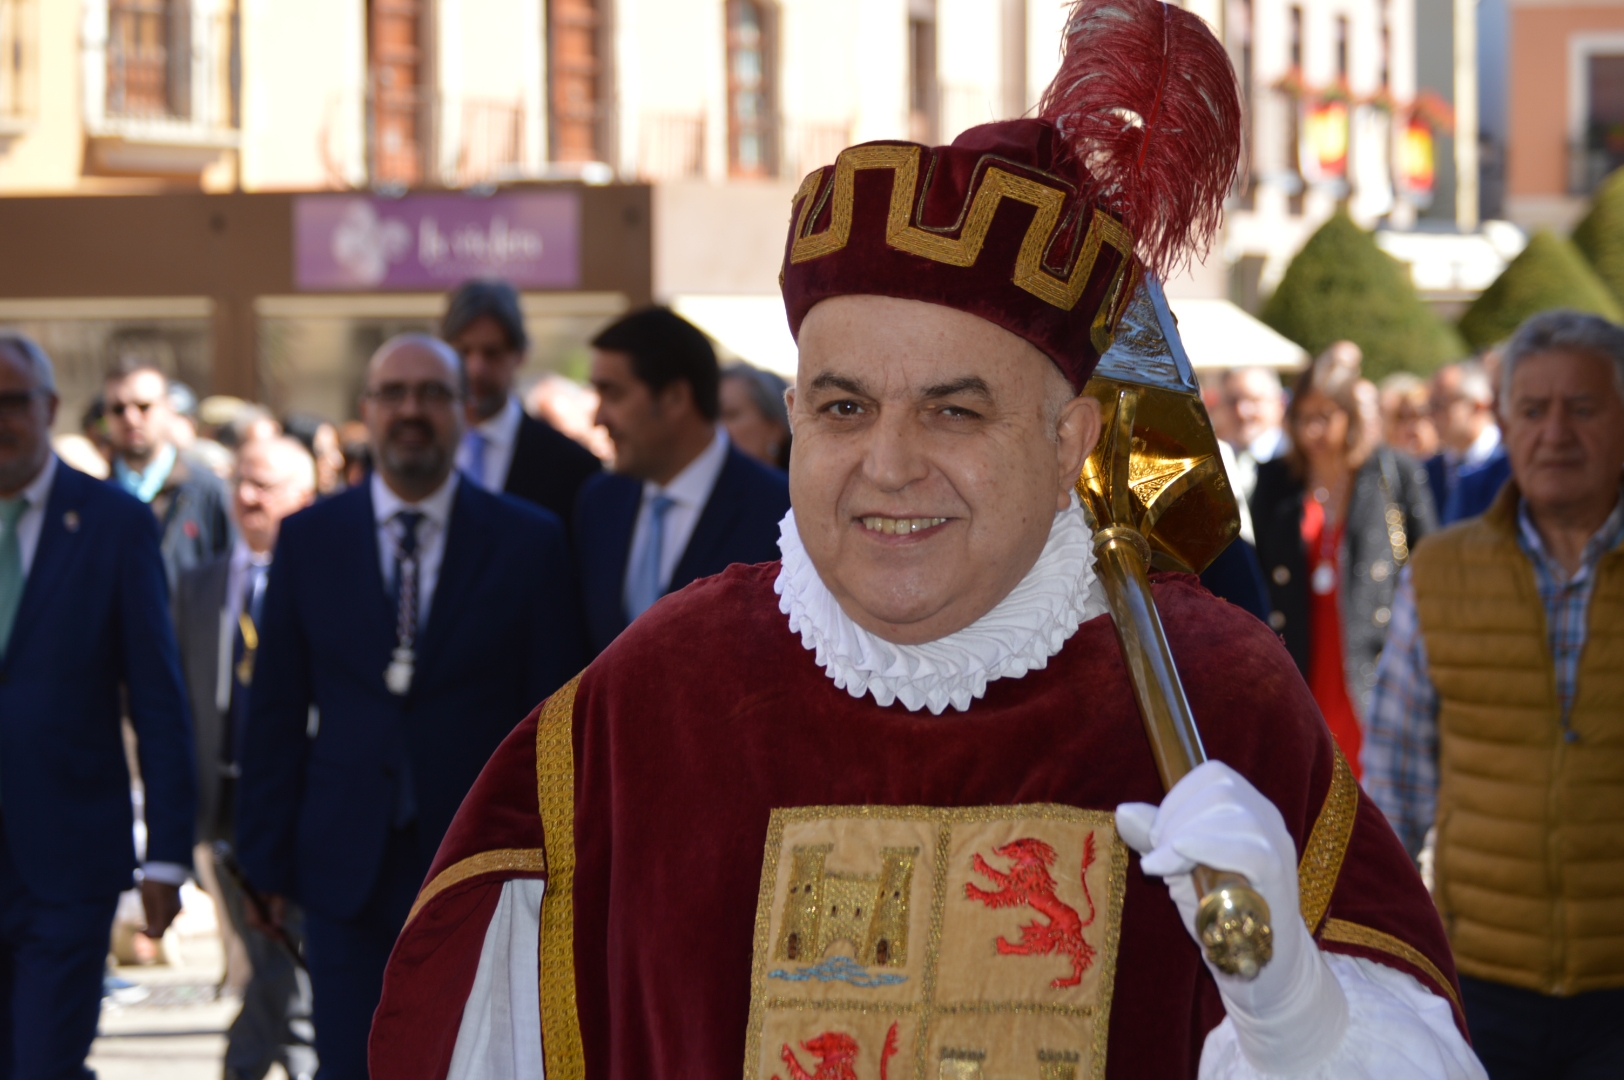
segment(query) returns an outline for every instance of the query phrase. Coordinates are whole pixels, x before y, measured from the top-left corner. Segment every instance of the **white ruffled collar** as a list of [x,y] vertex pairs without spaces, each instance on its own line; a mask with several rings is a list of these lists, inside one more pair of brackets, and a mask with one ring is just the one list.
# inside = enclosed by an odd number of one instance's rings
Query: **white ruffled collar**
[[816,571],[802,544],[792,510],[780,522],[782,567],[774,586],[791,628],[837,686],[858,698],[870,693],[881,707],[899,701],[912,712],[925,708],[939,716],[948,705],[965,712],[973,700],[983,696],[989,681],[1044,668],[1081,624],[1107,611],[1102,591],[1095,587],[1092,535],[1074,495],[1071,507],[1056,514],[1046,546],[1032,568],[1003,601],[969,627],[921,646],[890,643],[857,625],[842,609]]

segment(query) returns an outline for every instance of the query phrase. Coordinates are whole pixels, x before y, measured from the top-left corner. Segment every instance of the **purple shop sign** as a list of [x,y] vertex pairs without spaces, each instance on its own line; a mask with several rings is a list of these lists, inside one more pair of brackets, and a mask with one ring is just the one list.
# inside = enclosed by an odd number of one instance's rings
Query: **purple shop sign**
[[419,194],[390,199],[358,194],[309,195],[296,197],[294,204],[295,287],[308,291],[396,290],[443,290],[471,277],[500,276],[520,288],[567,289],[579,286],[579,192],[565,191],[510,193],[479,197],[456,194]]

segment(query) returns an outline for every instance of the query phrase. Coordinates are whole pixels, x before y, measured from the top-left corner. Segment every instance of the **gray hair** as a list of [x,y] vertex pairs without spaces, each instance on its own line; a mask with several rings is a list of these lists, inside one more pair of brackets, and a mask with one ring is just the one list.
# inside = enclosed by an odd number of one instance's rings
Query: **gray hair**
[[1593,353],[1606,359],[1612,364],[1616,391],[1624,401],[1624,328],[1602,317],[1569,309],[1557,309],[1536,314],[1523,322],[1504,348],[1501,358],[1501,401],[1510,402],[1513,374],[1518,364],[1531,355],[1555,349],[1568,349]]
[[316,472],[312,455],[297,439],[285,434],[249,442],[238,450],[238,460],[251,449],[257,449],[266,453],[273,461],[275,467],[284,471],[289,480],[304,491],[314,491],[316,486]]
[[1459,396],[1482,405],[1492,405],[1494,398],[1494,388],[1486,367],[1479,360],[1469,359],[1452,364],[1440,369],[1440,373],[1452,369],[1458,372],[1459,380],[1457,391]]
[[776,374],[739,362],[726,367],[720,372],[721,378],[739,378],[747,386],[752,403],[769,421],[774,421],[789,431],[789,421],[784,395],[788,383]]
[[56,395],[57,388],[52,361],[42,347],[31,337],[19,331],[0,328],[0,349],[9,349],[21,358],[31,368],[37,388]]

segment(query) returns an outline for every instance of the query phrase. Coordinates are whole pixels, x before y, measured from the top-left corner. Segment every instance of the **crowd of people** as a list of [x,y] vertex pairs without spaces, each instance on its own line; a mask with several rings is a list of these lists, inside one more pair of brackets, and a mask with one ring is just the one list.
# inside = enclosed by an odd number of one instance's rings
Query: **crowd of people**
[[[247,402],[197,401],[148,362],[117,357],[79,438],[50,440],[57,399],[51,361],[28,337],[0,332],[0,704],[7,721],[0,736],[0,934],[16,1059],[76,1069],[94,1034],[113,906],[131,878],[131,773],[140,809],[139,889],[148,937],[160,936],[179,909],[178,887],[194,872],[212,891],[242,977],[243,1009],[230,1030],[224,1075],[257,1080],[278,1063],[293,1077],[366,1077],[367,1036],[392,948],[458,808],[507,732],[663,596],[732,565],[778,559],[792,440],[783,379],[744,365],[721,367],[705,334],[665,308],[620,317],[592,340],[591,419],[613,450],[610,471],[566,408],[550,423],[523,407],[516,382],[529,347],[515,291],[484,279],[452,294],[439,335],[405,334],[385,342],[368,362],[358,421],[338,425],[273,414]],[[1595,317],[1559,311],[1531,319],[1501,350],[1432,374],[1364,381],[1358,347],[1339,342],[1284,385],[1276,371],[1241,366],[1218,375],[1207,398],[1248,526],[1230,554],[1252,567],[1224,583],[1282,639],[1348,763],[1424,871],[1449,928],[1471,1030],[1492,1078],[1539,1075],[1540,1038],[1561,1031],[1573,1056],[1618,1052],[1615,940],[1624,884],[1609,870],[1620,823],[1584,799],[1615,800],[1624,780],[1615,731],[1624,707],[1624,503],[1624,330]]]
[[[521,407],[516,379],[529,347],[515,290],[500,281],[471,281],[450,296],[439,336],[405,334],[383,343],[369,363],[357,421],[335,426],[233,400],[197,399],[146,360],[117,357],[79,434],[52,441],[56,386],[50,358],[26,336],[0,334],[0,517],[0,625],[20,647],[4,651],[6,826],[0,858],[0,950],[9,960],[4,995],[33,1002],[9,1032],[18,1060],[43,1062],[41,1075],[75,1074],[94,1034],[114,903],[131,878],[131,775],[142,808],[140,882],[148,939],[160,937],[178,910],[178,888],[194,871],[214,895],[244,1001],[228,1037],[224,1075],[259,1079],[277,1062],[293,1077],[365,1077],[366,1037],[389,952],[458,805],[506,732],[661,596],[731,564],[775,559],[790,440],[781,379],[741,364],[722,369],[706,336],[667,309],[646,309],[617,320],[594,339],[592,420],[608,434],[614,472],[586,445]],[[127,769],[119,721],[129,722],[136,752]]]
[[1213,423],[1234,451],[1236,489],[1246,495],[1260,565],[1268,584],[1270,625],[1281,635],[1344,754],[1423,872],[1449,931],[1475,1047],[1492,1077],[1606,1076],[1624,1060],[1618,1025],[1623,969],[1602,944],[1623,931],[1624,885],[1616,844],[1624,821],[1614,809],[1624,784],[1617,723],[1623,715],[1624,543],[1624,329],[1595,316],[1557,310],[1533,317],[1499,350],[1441,368],[1428,379],[1398,373],[1374,387],[1361,379],[1359,350],[1349,342],[1331,347],[1285,388],[1273,371],[1246,367],[1225,372],[1213,385]]

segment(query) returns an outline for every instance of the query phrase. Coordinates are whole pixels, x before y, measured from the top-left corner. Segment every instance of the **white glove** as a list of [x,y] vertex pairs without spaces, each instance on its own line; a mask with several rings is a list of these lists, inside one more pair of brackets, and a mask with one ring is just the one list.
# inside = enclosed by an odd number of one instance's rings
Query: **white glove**
[[1124,803],[1116,809],[1117,830],[1126,843],[1140,853],[1143,872],[1164,878],[1189,934],[1196,939],[1195,919],[1199,901],[1190,874],[1196,864],[1243,874],[1269,905],[1273,935],[1273,958],[1252,982],[1212,971],[1246,1059],[1262,1074],[1291,1075],[1309,1072],[1337,1048],[1348,1025],[1347,999],[1300,916],[1295,845],[1278,809],[1248,781],[1224,763],[1210,760],[1193,770],[1170,790],[1159,808],[1145,803]]

